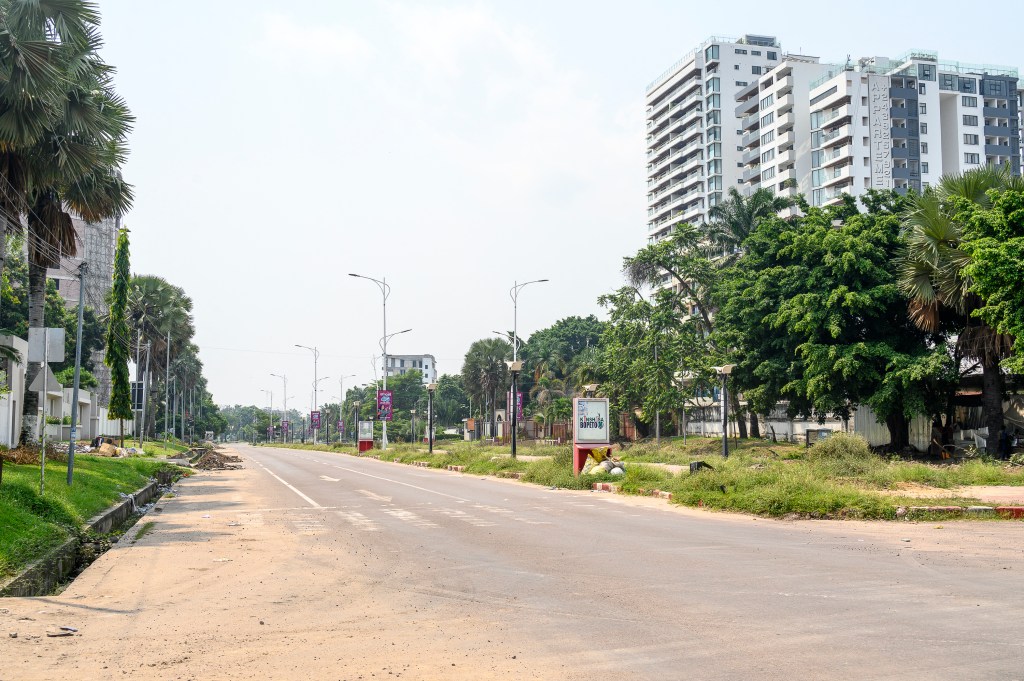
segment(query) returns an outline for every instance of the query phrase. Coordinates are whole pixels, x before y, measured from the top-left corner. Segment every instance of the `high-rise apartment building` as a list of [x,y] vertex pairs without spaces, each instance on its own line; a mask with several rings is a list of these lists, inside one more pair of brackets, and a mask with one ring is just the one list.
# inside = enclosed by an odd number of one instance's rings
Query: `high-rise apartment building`
[[433,355],[425,354],[423,355],[388,355],[387,370],[388,376],[403,375],[414,369],[420,371],[423,384],[437,383],[437,371],[436,360]]
[[776,37],[748,34],[739,39],[711,38],[687,54],[646,89],[647,114],[648,242],[656,242],[680,222],[702,222],[730,186],[747,195],[762,187],[783,196],[803,194],[812,205],[827,205],[841,200],[844,194],[859,195],[872,188],[919,192],[945,175],[985,165],[1005,165],[1015,174],[1021,174],[1024,95],[1016,68],[942,61],[935,52],[915,50],[897,58],[871,57],[844,64],[823,64],[815,57],[782,53]]
[[653,242],[665,237],[676,223],[704,221],[709,209],[722,199],[725,188],[736,185],[743,172],[737,165],[736,152],[742,136],[737,128],[734,111],[736,94],[776,66],[780,59],[780,49],[775,37],[748,34],[738,39],[712,37],[686,55],[648,86],[646,96],[647,139],[648,240]]

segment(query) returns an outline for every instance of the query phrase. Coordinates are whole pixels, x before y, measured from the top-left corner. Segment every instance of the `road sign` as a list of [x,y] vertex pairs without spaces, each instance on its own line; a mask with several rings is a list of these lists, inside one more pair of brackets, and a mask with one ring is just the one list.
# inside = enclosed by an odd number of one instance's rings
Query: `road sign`
[[47,361],[51,363],[59,363],[65,360],[65,328],[29,328],[28,362],[40,362]]
[[311,412],[310,427],[311,429],[316,430],[321,427],[321,413],[318,409]]
[[131,384],[131,393],[132,409],[135,411],[140,411],[143,409],[144,393],[144,383],[141,381],[133,381]]

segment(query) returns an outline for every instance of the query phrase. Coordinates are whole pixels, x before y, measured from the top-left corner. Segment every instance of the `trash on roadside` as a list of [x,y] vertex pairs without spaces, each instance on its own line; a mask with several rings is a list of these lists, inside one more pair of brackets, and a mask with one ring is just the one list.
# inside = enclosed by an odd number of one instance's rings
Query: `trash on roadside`
[[45,633],[47,637],[61,637],[72,636],[74,632],[62,630],[49,630]]
[[582,469],[581,474],[586,475],[590,474],[607,473],[613,475],[625,475],[625,464],[619,459],[611,455],[612,447],[591,449],[587,460]]

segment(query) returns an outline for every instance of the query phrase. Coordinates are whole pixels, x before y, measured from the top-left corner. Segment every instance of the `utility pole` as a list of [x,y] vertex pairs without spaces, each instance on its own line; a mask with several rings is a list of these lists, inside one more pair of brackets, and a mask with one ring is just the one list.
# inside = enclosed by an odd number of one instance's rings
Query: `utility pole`
[[167,450],[167,432],[168,428],[167,417],[170,410],[169,392],[170,388],[169,366],[170,358],[170,350],[171,342],[170,331],[168,330],[167,334],[165,376],[165,394],[164,427],[164,449]]
[[81,362],[81,354],[83,327],[84,303],[84,278],[88,268],[88,261],[83,261],[79,268],[79,299],[77,329],[77,333],[71,414],[70,440],[68,452],[67,485],[72,486],[74,465],[74,453],[77,436],[78,403]]
[[139,449],[142,449],[146,428],[146,407],[148,395],[148,385],[151,342],[147,340],[146,351],[146,368],[143,374],[143,382],[141,388],[142,397],[141,422],[141,427],[137,437]]

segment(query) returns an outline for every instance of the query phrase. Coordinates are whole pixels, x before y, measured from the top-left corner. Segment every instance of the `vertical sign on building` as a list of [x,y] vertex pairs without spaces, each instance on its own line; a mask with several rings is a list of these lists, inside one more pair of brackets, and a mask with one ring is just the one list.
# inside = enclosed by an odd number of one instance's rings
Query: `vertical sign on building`
[[892,170],[893,166],[892,157],[890,79],[886,76],[872,74],[868,76],[870,137],[871,189],[891,189],[893,185]]

